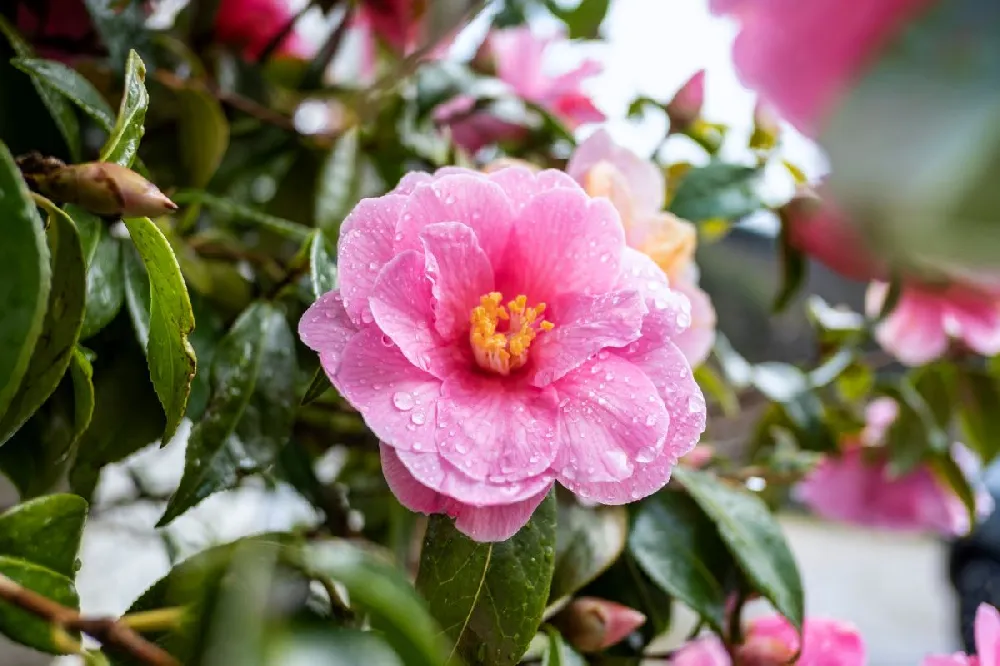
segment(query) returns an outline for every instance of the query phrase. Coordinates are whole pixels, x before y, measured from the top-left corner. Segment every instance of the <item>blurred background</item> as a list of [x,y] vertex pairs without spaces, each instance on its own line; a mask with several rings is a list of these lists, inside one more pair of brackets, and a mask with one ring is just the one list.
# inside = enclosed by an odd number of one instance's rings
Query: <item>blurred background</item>
[[[864,636],[873,666],[916,664],[928,653],[950,652],[960,648],[957,598],[949,582],[949,544],[932,535],[886,533],[827,523],[789,512],[782,519],[805,582],[807,615],[842,618],[853,622]],[[121,614],[142,591],[169,569],[170,563],[202,548],[245,534],[288,527],[313,518],[312,509],[288,488],[251,486],[213,496],[164,530],[153,530],[164,500],[180,478],[186,427],[165,448],[149,450],[123,464],[107,467],[101,481],[95,510],[86,530],[78,583],[82,609],[87,614]],[[627,119],[628,102],[639,93],[666,100],[698,69],[707,69],[705,119],[730,125],[735,136],[750,135],[755,97],[740,84],[730,60],[735,24],[709,14],[706,0],[617,0],[603,28],[607,43],[568,48],[559,56],[568,61],[590,56],[604,63],[604,73],[590,81],[587,88],[609,119],[608,128],[615,139],[642,155],[649,155],[659,146],[665,130],[661,117],[637,120]],[[702,285],[710,294],[719,315],[719,329],[749,361],[771,360],[797,363],[809,361],[815,349],[802,302],[773,317],[770,303],[779,281],[774,239],[778,226],[776,220],[763,214],[729,233],[722,242],[702,245],[698,259]],[[849,282],[815,264],[805,291],[861,311],[865,285]],[[825,173],[825,159],[814,145],[786,126],[783,144],[784,156],[813,179]],[[486,30],[487,17],[480,17],[453,46],[459,54],[474,51]],[[660,147],[674,159],[705,160],[704,155],[680,136]],[[766,187],[777,200],[787,198],[794,184],[784,171],[768,175]],[[13,648],[0,657],[0,664],[16,666],[47,663],[46,659]],[[319,43],[328,30],[322,20],[307,16],[303,21],[304,31]],[[959,570],[990,547],[965,544]],[[169,0],[160,6],[161,21],[183,3]],[[678,626],[671,638],[680,641],[690,627]],[[750,152],[726,156],[752,163]],[[760,413],[747,409],[746,424],[754,422]],[[331,477],[339,461],[328,460]],[[5,503],[13,503],[15,495],[8,491]],[[969,587],[982,587],[981,576]],[[583,126],[581,137],[594,130]]]

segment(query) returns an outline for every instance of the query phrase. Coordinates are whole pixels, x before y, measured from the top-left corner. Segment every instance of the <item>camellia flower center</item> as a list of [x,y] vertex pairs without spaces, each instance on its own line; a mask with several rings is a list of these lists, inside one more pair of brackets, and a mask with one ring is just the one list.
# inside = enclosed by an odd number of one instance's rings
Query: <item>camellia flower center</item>
[[554,324],[541,318],[547,306],[543,303],[527,308],[527,296],[519,295],[505,306],[501,304],[502,293],[492,292],[481,297],[479,306],[472,309],[470,317],[470,342],[476,361],[480,367],[505,376],[526,364],[531,343],[539,333],[554,328]]

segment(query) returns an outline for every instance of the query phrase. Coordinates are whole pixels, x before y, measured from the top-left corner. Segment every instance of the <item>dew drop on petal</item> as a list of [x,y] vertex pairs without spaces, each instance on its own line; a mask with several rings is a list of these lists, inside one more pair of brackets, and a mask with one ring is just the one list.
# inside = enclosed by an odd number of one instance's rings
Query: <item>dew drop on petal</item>
[[412,409],[415,403],[413,395],[407,392],[400,391],[393,394],[392,401],[396,408],[402,411],[408,411]]
[[645,422],[646,426],[650,427],[654,426],[656,422],[656,418],[655,415],[649,414],[645,420]]
[[392,339],[388,336],[383,334],[381,337],[381,341],[384,346],[390,348],[394,346]]
[[426,420],[425,414],[422,412],[414,412],[410,418],[413,424],[420,426],[424,424]]

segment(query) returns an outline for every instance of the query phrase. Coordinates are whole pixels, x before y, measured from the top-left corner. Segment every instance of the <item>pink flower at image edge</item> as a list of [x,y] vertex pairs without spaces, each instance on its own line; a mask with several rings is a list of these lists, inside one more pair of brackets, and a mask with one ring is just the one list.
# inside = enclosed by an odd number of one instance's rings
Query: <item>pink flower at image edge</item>
[[[287,0],[221,0],[216,17],[215,26],[215,37],[219,42],[242,50],[244,57],[250,60],[258,58],[271,41],[276,38],[289,22],[295,19],[295,14],[291,9]],[[293,29],[276,50],[276,54],[299,58],[308,58],[312,48],[297,30]]]
[[995,607],[982,602],[977,609],[974,624],[976,655],[967,655],[963,653],[955,653],[951,655],[932,655],[925,658],[921,666],[1000,666],[1000,614]]
[[341,290],[324,295],[302,316],[300,338],[315,351],[334,386],[359,412],[380,440],[384,475],[397,498],[413,511],[453,515],[458,529],[478,541],[505,540],[522,527],[556,481],[586,500],[608,504],[626,504],[664,486],[676,461],[696,444],[705,425],[705,402],[685,359],[672,340],[684,331],[687,300],[669,289],[665,274],[642,254],[626,247],[620,219],[608,201],[591,198],[565,173],[512,167],[487,174],[447,167],[434,175],[411,173],[389,195],[362,201],[343,223],[338,253]]

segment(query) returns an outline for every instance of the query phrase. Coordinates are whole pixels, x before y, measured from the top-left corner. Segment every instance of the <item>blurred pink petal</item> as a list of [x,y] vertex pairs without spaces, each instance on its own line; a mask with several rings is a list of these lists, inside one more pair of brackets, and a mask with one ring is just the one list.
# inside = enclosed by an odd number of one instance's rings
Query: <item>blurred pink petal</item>
[[[856,628],[845,622],[822,618],[806,618],[803,627],[803,640],[801,654],[796,662],[796,666],[863,666],[867,663],[865,645]],[[745,632],[745,642],[738,650],[741,666],[775,666],[788,662],[797,652],[799,645],[798,631],[785,619],[777,614],[755,619],[749,622]]]
[[732,666],[732,661],[722,642],[718,636],[710,635],[695,640],[685,644],[674,653],[670,661],[670,666]]
[[[245,58],[252,60],[257,58],[273,39],[277,38],[289,23],[296,18],[287,0],[221,0],[218,7],[215,24],[215,37],[219,42],[241,50]],[[278,46],[276,54],[305,59],[311,55],[310,45],[297,30],[293,29]]]
[[955,653],[951,655],[932,655],[925,658],[921,666],[998,666],[1000,662],[1000,614],[995,607],[982,602],[977,610],[974,624],[976,655],[967,655],[963,653]]
[[682,130],[691,125],[700,117],[705,95],[705,81],[706,73],[704,69],[697,72],[687,81],[681,87],[665,108],[670,119],[671,131],[677,131]]
[[680,281],[672,283],[672,288],[688,297],[691,304],[691,324],[689,328],[674,339],[674,343],[678,346],[692,367],[696,367],[706,360],[715,342],[717,320],[715,310],[707,294],[694,283],[685,281]]

